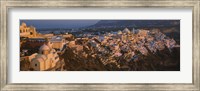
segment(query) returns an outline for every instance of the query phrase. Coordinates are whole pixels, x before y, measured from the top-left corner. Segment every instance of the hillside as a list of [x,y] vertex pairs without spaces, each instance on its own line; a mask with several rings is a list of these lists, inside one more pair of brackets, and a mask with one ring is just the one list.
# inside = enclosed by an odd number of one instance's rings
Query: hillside
[[181,23],[180,22],[179,20],[102,20],[100,21],[95,24],[88,27],[89,28],[96,28],[111,27],[164,27],[177,26]]

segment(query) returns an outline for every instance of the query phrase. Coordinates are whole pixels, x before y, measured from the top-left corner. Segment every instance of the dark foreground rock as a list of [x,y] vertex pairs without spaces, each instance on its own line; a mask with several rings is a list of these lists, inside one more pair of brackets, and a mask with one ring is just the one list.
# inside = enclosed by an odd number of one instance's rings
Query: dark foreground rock
[[65,51],[65,53],[61,56],[64,58],[65,62],[65,69],[69,71],[179,71],[180,69],[180,49],[179,47],[177,48],[173,48],[171,52],[166,48],[165,49],[154,54],[150,52],[146,56],[141,54],[139,54],[137,60],[133,60],[127,61],[127,59],[119,58],[114,58],[106,57],[105,55],[105,59],[110,62],[105,65],[103,63],[104,60],[102,58],[94,57],[82,57],[73,53],[73,50],[69,49]]

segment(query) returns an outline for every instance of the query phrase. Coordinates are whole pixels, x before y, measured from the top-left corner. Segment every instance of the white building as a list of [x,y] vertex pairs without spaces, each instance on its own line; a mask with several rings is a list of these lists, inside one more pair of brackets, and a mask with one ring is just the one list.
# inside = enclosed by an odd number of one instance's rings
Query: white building
[[140,31],[137,29],[133,28],[132,31],[132,33],[136,34]]
[[129,35],[130,31],[128,28],[127,29],[126,27],[123,31],[123,33],[128,33]]
[[40,47],[39,52],[40,53],[36,53],[32,55],[31,56],[32,59],[29,60],[31,60],[30,64],[32,69],[36,71],[39,71],[48,70],[56,66],[56,64],[59,60],[59,57],[56,51],[54,50],[56,49],[53,49],[51,44],[49,43],[47,44],[45,44]]
[[50,43],[52,43],[52,48],[56,49],[57,50],[61,51],[66,43],[65,39],[61,36],[54,36],[50,39]]

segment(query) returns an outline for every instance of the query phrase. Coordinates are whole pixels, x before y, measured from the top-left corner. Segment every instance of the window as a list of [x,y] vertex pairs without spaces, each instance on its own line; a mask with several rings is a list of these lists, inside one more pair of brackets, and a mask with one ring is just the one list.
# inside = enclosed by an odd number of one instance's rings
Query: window
[[37,64],[34,65],[37,66]]

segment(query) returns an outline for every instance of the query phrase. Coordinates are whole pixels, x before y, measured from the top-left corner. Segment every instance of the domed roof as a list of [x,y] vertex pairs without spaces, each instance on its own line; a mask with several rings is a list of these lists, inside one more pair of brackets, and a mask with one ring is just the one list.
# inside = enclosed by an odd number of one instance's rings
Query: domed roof
[[46,51],[51,49],[45,44],[43,44],[40,48],[39,50],[42,51]]
[[42,58],[34,58],[33,57],[32,62],[34,61],[43,62],[45,60]]
[[48,59],[47,58],[45,55],[39,54],[35,56],[37,57],[35,58],[42,58],[44,60]]
[[36,58],[36,60],[40,61],[38,62],[42,62],[45,61],[41,58]]

